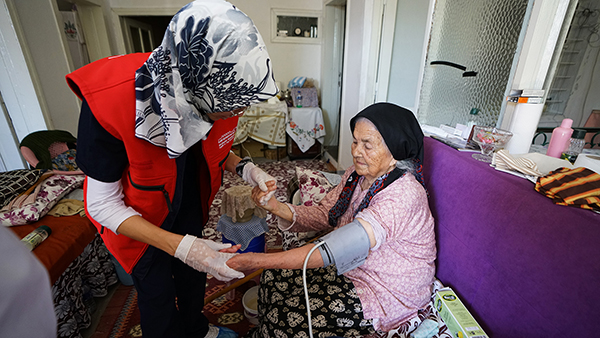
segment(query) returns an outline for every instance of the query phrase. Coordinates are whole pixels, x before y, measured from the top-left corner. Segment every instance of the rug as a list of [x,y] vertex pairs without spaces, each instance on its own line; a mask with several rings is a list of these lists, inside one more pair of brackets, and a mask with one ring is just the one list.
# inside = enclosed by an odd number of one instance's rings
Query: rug
[[[115,292],[101,318],[97,328],[91,338],[137,338],[142,337],[140,325],[140,315],[137,306],[137,294],[133,286],[120,285]],[[253,326],[244,315],[244,309],[241,301],[245,291],[258,283],[258,277],[237,288],[235,291],[215,299],[204,307],[204,312],[211,324],[227,327],[235,331],[242,337]],[[295,175],[296,167],[327,171],[327,164],[320,160],[297,160],[295,161],[283,161],[269,162],[258,164],[261,169],[277,179],[277,188],[275,196],[279,201],[284,202],[288,201],[287,184]],[[222,186],[216,195],[209,213],[209,220],[204,230],[204,238],[221,242],[221,235],[216,229],[218,220],[221,215],[221,203],[224,190],[236,185],[247,184],[239,177],[229,172],[225,172]],[[281,248],[281,236],[276,225],[276,218],[269,214],[266,219],[270,229],[265,236],[268,250],[277,250]],[[227,285],[219,280],[209,276],[206,289],[206,297],[215,294]]]
[[[95,332],[90,338],[138,338],[143,337],[140,322],[140,315],[137,305],[137,292],[133,286],[120,285],[115,292],[102,317]],[[204,310],[204,314],[212,324],[226,327],[238,333],[240,337],[246,334],[253,326],[244,315],[244,311],[242,303],[242,298],[245,292],[253,286],[257,285],[258,280],[252,280],[240,286],[234,291],[217,298],[210,303],[205,305]],[[221,290],[226,285],[210,276],[207,282],[206,296],[207,297]]]

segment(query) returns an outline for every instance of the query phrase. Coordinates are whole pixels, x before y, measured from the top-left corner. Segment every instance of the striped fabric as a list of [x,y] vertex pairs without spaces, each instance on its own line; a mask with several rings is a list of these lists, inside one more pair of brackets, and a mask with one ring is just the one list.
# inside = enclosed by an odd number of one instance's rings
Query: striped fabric
[[529,159],[525,158],[516,158],[511,155],[507,150],[502,149],[494,153],[492,163],[496,168],[504,170],[510,170],[517,171],[524,174],[533,176],[538,177],[543,175],[539,170],[535,162]]
[[582,167],[573,169],[560,168],[550,173],[546,176],[538,178],[536,183],[535,190],[552,199],[556,205],[568,205],[600,212],[600,175],[589,169]]

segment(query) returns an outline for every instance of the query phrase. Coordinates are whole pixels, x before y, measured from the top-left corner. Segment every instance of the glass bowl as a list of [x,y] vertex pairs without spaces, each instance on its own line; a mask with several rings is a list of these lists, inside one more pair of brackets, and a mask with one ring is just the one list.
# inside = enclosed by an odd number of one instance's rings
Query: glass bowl
[[511,132],[493,127],[479,126],[473,126],[473,141],[479,145],[481,150],[481,154],[474,154],[473,157],[478,160],[488,163],[492,163],[492,158],[493,152],[503,148],[513,135]]

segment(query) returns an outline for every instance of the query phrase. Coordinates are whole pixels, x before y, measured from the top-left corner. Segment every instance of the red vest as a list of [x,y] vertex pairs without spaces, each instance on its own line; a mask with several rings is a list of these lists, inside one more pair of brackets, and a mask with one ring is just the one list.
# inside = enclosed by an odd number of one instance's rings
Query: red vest
[[[67,82],[78,97],[87,101],[94,116],[106,131],[124,143],[129,163],[121,179],[124,195],[124,203],[142,214],[143,219],[161,227],[169,212],[174,196],[177,178],[176,159],[170,159],[165,148],[155,146],[147,141],[135,137],[135,89],[134,78],[135,72],[147,59],[150,53],[134,54],[104,58],[83,67],[66,76]],[[206,140],[201,141],[203,155],[207,164],[209,175],[199,175],[204,225],[208,219],[208,211],[221,184],[224,165],[234,139],[238,117],[215,121]],[[89,217],[99,230],[108,249],[117,259],[129,274],[149,245],[109,231],[101,231],[102,225]],[[83,189],[87,192],[87,179]]]

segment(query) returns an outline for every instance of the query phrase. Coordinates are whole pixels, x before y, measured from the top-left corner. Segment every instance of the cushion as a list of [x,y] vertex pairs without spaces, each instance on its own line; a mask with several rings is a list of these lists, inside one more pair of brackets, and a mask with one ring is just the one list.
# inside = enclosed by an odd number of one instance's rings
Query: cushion
[[0,173],[0,209],[6,205],[13,199],[34,185],[41,177],[45,170],[33,169],[34,170],[24,169],[16,170]]
[[320,171],[296,167],[296,174],[298,178],[301,204],[307,206],[311,206],[321,201],[325,196],[333,187]]
[[63,171],[75,171],[79,170],[75,160],[76,156],[76,149],[70,149],[52,158],[52,169]]
[[298,88],[303,87],[304,84],[307,78],[302,76],[297,76],[295,77],[289,81],[288,86],[288,88]]

